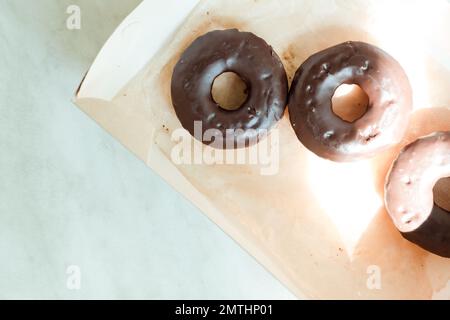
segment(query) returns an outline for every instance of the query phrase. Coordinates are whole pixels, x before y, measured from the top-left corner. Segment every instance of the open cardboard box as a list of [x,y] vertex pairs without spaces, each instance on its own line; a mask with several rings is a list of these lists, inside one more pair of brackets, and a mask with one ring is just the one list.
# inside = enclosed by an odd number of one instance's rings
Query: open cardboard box
[[[300,298],[382,298],[390,299],[413,298],[450,298],[450,260],[429,253],[403,239],[390,220],[383,206],[383,187],[386,173],[402,146],[420,136],[439,130],[450,130],[450,40],[450,5],[445,0],[439,1],[274,0],[257,1],[245,0],[226,1],[222,0],[175,0],[157,1],[145,0],[116,30],[99,54],[76,93],[75,103],[137,156],[200,209],[288,287]],[[170,135],[181,126],[174,112],[170,98],[170,82],[172,70],[182,51],[198,36],[212,29],[236,28],[252,32],[268,41],[282,59],[290,80],[298,67],[310,54],[347,40],[365,41],[379,46],[396,58],[406,70],[414,91],[414,111],[408,131],[403,142],[372,159],[351,163],[335,163],[318,158],[303,147],[297,139],[290,125],[287,112],[276,128],[279,135],[279,169],[276,175],[261,175],[260,167],[253,165],[176,165],[171,159],[171,152],[176,144]]]

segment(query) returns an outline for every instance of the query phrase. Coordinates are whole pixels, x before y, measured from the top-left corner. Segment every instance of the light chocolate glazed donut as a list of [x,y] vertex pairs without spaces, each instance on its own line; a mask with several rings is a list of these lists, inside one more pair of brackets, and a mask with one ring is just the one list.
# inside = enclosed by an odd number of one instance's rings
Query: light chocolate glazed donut
[[437,181],[443,178],[450,177],[450,131],[435,133],[417,140],[404,148],[390,170],[385,187],[385,201],[388,212],[396,226],[406,239],[435,254],[445,257],[450,258],[450,212],[438,206],[433,199],[433,188]]

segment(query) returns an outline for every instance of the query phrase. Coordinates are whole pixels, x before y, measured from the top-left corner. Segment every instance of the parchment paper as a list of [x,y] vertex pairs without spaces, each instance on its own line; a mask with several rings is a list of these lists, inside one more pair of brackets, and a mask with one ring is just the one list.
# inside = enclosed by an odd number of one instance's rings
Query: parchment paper
[[[308,298],[383,298],[388,299],[413,298],[424,299],[433,298],[450,299],[450,260],[428,253],[403,239],[393,225],[383,206],[383,186],[387,170],[403,145],[422,135],[438,130],[450,130],[450,41],[450,5],[445,1],[266,0],[204,0],[199,3],[173,35],[167,30],[167,39],[155,55],[147,55],[132,43],[152,40],[155,30],[138,27],[127,31],[127,38],[114,33],[102,55],[97,59],[77,93],[76,104],[196,205],[298,296]],[[309,55],[343,41],[358,40],[375,44],[394,56],[406,70],[414,91],[414,112],[408,132],[403,142],[373,159],[351,163],[335,163],[318,158],[301,145],[290,126],[287,113],[277,126],[280,136],[280,166],[278,174],[264,177],[256,165],[175,165],[170,158],[171,150],[177,143],[171,139],[171,133],[181,126],[174,112],[170,98],[170,81],[173,67],[183,50],[198,36],[212,29],[237,28],[255,33],[270,43],[284,62],[290,81],[298,67]],[[121,75],[114,72],[111,45],[122,54],[122,63],[148,58],[143,67],[126,85],[103,94],[109,82],[120,83]],[[152,19],[152,4],[147,0],[133,14],[133,23],[120,26],[122,32],[128,26]],[[379,271],[381,288],[370,285]]]

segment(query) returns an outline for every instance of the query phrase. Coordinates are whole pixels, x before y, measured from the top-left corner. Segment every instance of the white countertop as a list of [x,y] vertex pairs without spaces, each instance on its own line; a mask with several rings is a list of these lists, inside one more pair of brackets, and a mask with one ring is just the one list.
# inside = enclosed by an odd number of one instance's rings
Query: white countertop
[[[139,0],[38,0],[0,0],[0,58],[3,66],[0,77],[0,298],[79,299],[103,298],[142,299],[289,299],[295,297],[216,226],[70,102],[77,85],[107,38],[124,17],[138,4]],[[81,30],[66,29],[67,7],[74,4],[81,8]],[[79,290],[66,285],[76,275],[68,267],[73,265],[81,273]]]

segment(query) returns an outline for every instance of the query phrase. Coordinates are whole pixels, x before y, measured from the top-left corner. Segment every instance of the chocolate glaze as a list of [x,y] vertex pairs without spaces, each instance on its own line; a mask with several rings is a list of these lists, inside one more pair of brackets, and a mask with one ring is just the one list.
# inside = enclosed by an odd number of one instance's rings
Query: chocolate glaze
[[[172,74],[171,93],[173,106],[182,126],[194,136],[194,121],[202,121],[203,132],[208,129],[218,129],[221,133],[225,144],[224,148],[229,147],[231,142],[234,148],[257,141],[261,134],[256,131],[260,129],[269,130],[283,115],[287,102],[288,87],[287,78],[283,64],[272,48],[262,39],[251,33],[231,29],[212,31],[196,39],[185,51],[176,65]],[[222,108],[213,100],[211,92],[213,83],[216,77],[226,72],[233,72],[240,76],[247,86],[248,92],[248,98],[239,109],[231,111]],[[233,141],[226,141],[226,129],[239,130],[231,137]],[[209,145],[211,141],[201,141]]]
[[[384,51],[372,45],[366,43],[349,41],[324,50],[313,55],[306,60],[296,72],[291,89],[289,99],[289,114],[292,125],[300,141],[310,150],[319,156],[335,161],[349,161],[370,157],[391,145],[400,142],[406,130],[412,105],[412,91],[406,75],[399,63]],[[365,91],[369,98],[369,105],[367,111],[362,117],[351,123],[343,120],[332,111],[332,98],[335,91],[341,84],[357,84]]]
[[446,132],[438,132],[434,134],[420,139],[405,147],[393,165],[387,179],[385,189],[385,199],[386,207],[394,223],[406,239],[435,254],[445,257],[450,258],[450,212],[438,206],[433,200],[433,187],[440,178],[450,177],[450,131]]

